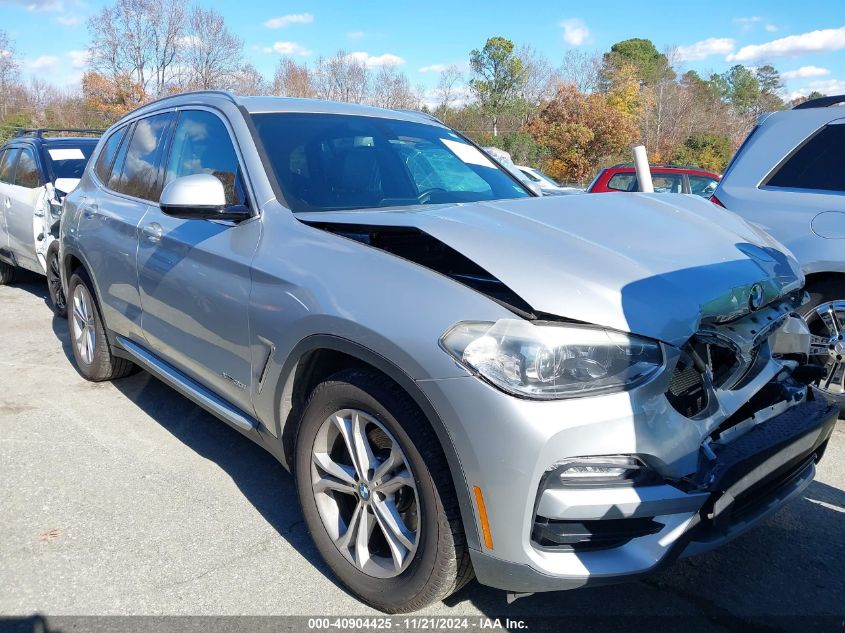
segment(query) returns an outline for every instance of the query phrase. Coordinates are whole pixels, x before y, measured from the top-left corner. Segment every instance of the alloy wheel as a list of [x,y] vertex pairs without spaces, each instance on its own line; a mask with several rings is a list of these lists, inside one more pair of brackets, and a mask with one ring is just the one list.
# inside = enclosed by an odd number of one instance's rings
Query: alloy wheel
[[811,333],[810,354],[818,364],[825,365],[825,374],[814,387],[828,396],[837,399],[842,399],[845,395],[845,300],[838,300],[823,303],[815,307],[805,318]]
[[96,345],[96,333],[93,302],[90,294],[83,284],[79,284],[74,288],[72,301],[73,307],[72,315],[73,323],[74,344],[79,355],[83,362],[90,365],[93,361]]
[[390,578],[401,574],[413,560],[420,538],[419,503],[414,477],[410,464],[395,437],[374,417],[360,410],[344,409],[334,413],[323,422],[315,438],[311,462],[312,488],[318,512],[325,529],[344,558],[365,574],[378,578]]

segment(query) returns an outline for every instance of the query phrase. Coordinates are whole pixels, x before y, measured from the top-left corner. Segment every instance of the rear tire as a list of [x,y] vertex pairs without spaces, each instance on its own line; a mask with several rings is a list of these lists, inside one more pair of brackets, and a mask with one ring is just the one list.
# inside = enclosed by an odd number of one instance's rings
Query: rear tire
[[[294,470],[305,523],[321,556],[349,591],[362,601],[386,613],[409,613],[441,600],[463,586],[473,575],[452,480],[441,447],[428,422],[407,393],[386,377],[371,370],[353,369],[336,373],[314,389],[305,408],[297,435]],[[348,438],[357,449],[356,438],[363,438],[372,451],[369,470],[355,465],[360,458],[345,449]],[[344,436],[334,416],[350,420]],[[325,464],[347,481],[330,476]],[[361,545],[359,538],[362,529],[369,530]],[[399,523],[391,523],[384,516],[397,518]]]
[[70,279],[68,289],[70,315],[68,319],[72,350],[79,373],[89,381],[98,382],[118,379],[133,373],[135,366],[132,362],[114,355],[107,337],[105,328],[89,276],[81,267],[73,273]]
[[10,284],[14,282],[16,275],[16,267],[12,265],[5,262],[0,261],[0,286]]
[[845,347],[845,277],[829,277],[816,281],[807,287],[811,300],[800,309],[814,338],[814,342],[825,343],[827,345],[814,345],[814,351],[822,352],[810,356],[813,362],[824,365],[828,375],[813,386],[814,391],[828,400],[840,406],[840,418],[845,417],[845,354],[841,353]]
[[46,273],[50,303],[55,315],[61,318],[67,318],[67,303],[61,279],[59,260],[59,243],[57,240],[52,243],[48,249],[46,257]]

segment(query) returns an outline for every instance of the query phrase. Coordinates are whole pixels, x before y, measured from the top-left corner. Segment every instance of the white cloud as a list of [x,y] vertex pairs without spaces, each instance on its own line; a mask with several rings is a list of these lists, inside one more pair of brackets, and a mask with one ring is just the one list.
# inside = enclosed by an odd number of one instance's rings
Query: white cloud
[[60,57],[49,55],[42,55],[32,59],[27,59],[23,60],[24,67],[29,71],[35,73],[42,72],[48,72],[56,70],[60,62]]
[[783,79],[789,79],[804,78],[825,76],[830,74],[830,70],[828,69],[810,65],[811,66],[803,66],[795,70],[785,71],[780,74]]
[[64,10],[64,6],[62,0],[0,0],[0,6],[5,5],[18,5],[24,7],[27,11],[48,12],[60,12]]
[[309,24],[313,23],[314,19],[313,15],[309,13],[302,13],[300,14],[291,14],[269,19],[263,23],[265,27],[273,29],[282,28],[292,24]]
[[74,27],[80,25],[82,21],[82,18],[78,16],[64,15],[55,18],[56,22],[63,26],[70,27]]
[[679,46],[677,49],[678,58],[683,61],[690,61],[701,60],[713,55],[726,55],[730,53],[734,50],[735,42],[733,38],[708,38],[687,46]]
[[817,80],[809,82],[809,84],[800,89],[791,92],[786,96],[789,100],[808,95],[814,91],[827,95],[845,94],[845,80],[832,79],[826,80]]
[[90,56],[89,51],[85,50],[74,50],[66,52],[66,55],[70,60],[72,67],[76,69],[84,68],[88,64]]
[[746,31],[753,29],[755,25],[763,21],[763,18],[759,16],[750,16],[746,17],[737,17],[732,19],[733,23],[740,27],[741,30]]
[[775,32],[779,30],[778,26],[774,24],[766,24],[764,28],[768,32]]
[[845,48],[845,26],[835,29],[823,29],[797,35],[793,35],[781,38],[762,44],[745,46],[735,53],[727,56],[726,60],[730,62],[735,61],[742,62],[786,56],[796,56],[808,53],[824,51],[833,51]]
[[425,66],[418,69],[418,72],[423,73],[439,73],[445,70],[448,66],[445,64],[433,64],[431,65]]
[[268,53],[277,53],[283,55],[304,56],[308,56],[312,54],[312,52],[299,44],[294,42],[286,41],[275,42],[272,46],[262,48],[263,52]]
[[351,31],[346,34],[347,38],[352,39],[360,39],[364,37],[365,33],[362,31]]
[[358,51],[347,54],[346,58],[355,60],[361,62],[368,68],[372,68],[382,66],[396,66],[404,64],[405,60],[399,56],[388,53],[376,56],[369,55],[368,52]]
[[563,30],[563,38],[564,42],[572,46],[578,46],[587,41],[590,36],[590,32],[584,21],[578,18],[571,18],[560,21],[559,25]]

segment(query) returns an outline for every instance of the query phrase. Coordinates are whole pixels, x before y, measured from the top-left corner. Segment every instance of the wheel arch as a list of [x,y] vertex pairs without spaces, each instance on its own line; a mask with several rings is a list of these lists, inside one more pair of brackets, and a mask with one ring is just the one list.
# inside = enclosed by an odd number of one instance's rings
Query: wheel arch
[[340,370],[350,368],[366,368],[382,374],[399,386],[414,402],[423,414],[434,432],[447,461],[454,489],[458,498],[464,530],[469,548],[480,549],[480,542],[471,498],[461,463],[450,434],[437,410],[411,377],[399,367],[383,356],[353,341],[332,335],[313,335],[304,339],[292,350],[282,368],[274,396],[283,461],[287,469],[292,469],[296,437],[303,408],[310,393],[317,384]]

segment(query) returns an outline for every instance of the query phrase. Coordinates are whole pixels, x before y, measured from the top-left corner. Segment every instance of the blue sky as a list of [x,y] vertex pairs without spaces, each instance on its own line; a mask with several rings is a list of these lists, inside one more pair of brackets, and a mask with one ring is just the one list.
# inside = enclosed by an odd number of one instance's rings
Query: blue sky
[[[534,3],[507,1],[464,2],[429,0],[423,4],[397,1],[367,0],[352,2],[333,0],[277,2],[247,0],[239,2],[199,2],[221,12],[232,30],[245,41],[245,56],[269,78],[282,53],[304,61],[332,54],[339,48],[356,53],[372,67],[382,63],[397,63],[415,85],[435,86],[440,65],[466,64],[469,51],[493,35],[502,35],[520,43],[530,43],[557,65],[568,48],[605,51],[616,41],[632,37],[650,38],[659,49],[672,45],[679,47],[684,67],[704,73],[721,72],[736,62],[752,66],[771,62],[786,76],[786,96],[817,89],[826,93],[845,93],[845,4],[842,0],[803,0],[799,3],[713,0],[703,3],[657,1],[640,3],[642,12],[633,11],[637,3],[607,0],[590,3],[565,1]],[[25,76],[39,75],[56,84],[72,85],[79,81],[85,61],[86,19],[107,3],[99,0],[0,0],[0,26],[14,38]]]

